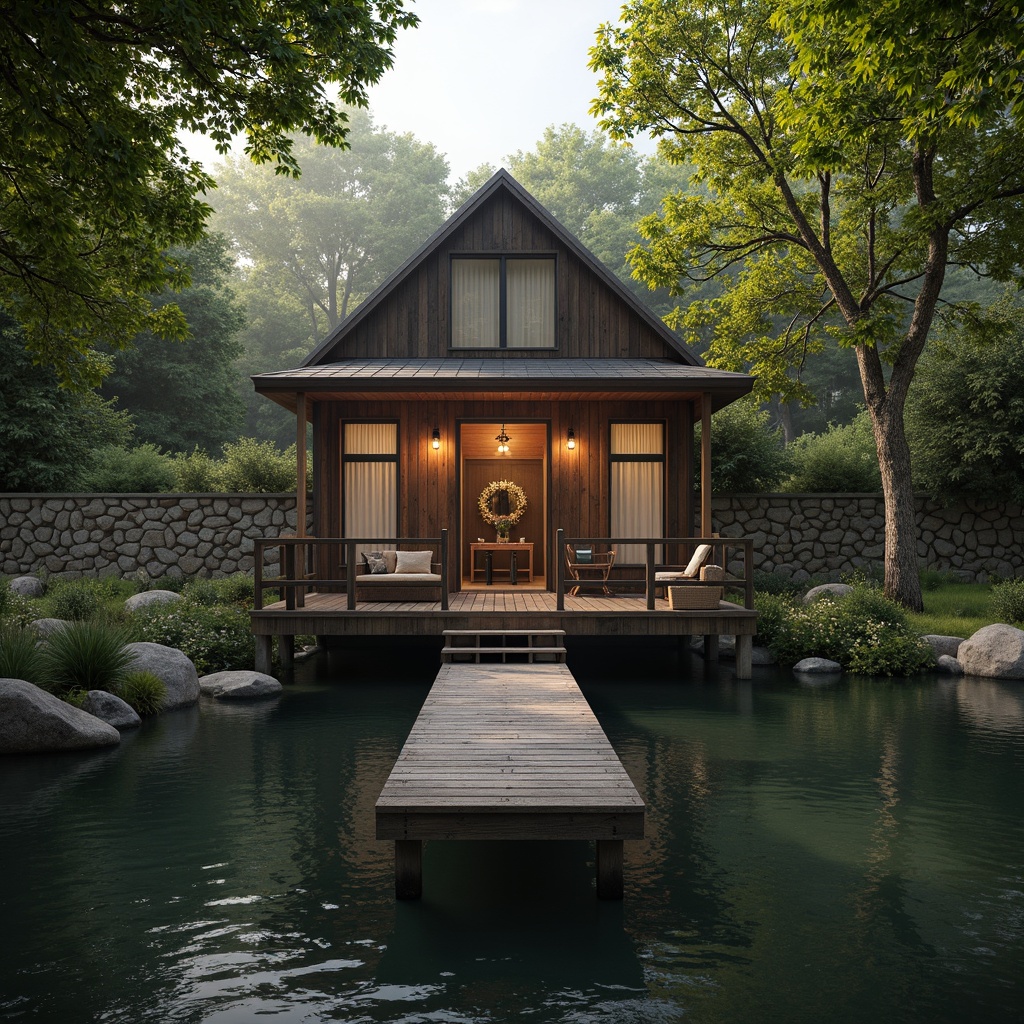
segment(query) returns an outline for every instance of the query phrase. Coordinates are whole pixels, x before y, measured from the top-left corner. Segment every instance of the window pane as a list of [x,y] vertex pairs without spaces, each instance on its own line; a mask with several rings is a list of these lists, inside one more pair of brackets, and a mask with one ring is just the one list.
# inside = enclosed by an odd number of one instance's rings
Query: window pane
[[451,264],[452,309],[451,344],[453,348],[498,347],[500,343],[500,261],[488,259],[454,259]]
[[343,484],[344,490],[344,536],[350,537],[382,539],[397,537],[397,498],[396,494],[397,476],[397,465],[393,462],[347,462],[344,466]]
[[[640,537],[647,538],[663,536],[663,464],[659,462],[613,462],[611,466],[612,501],[611,506],[611,534],[615,537]],[[620,545],[616,557],[616,563],[644,562],[646,558],[646,545]],[[661,560],[661,548],[656,549],[655,558]]]
[[507,318],[507,347],[554,347],[555,341],[555,260],[546,259],[510,259],[506,260]]
[[612,455],[664,455],[663,432],[663,423],[613,423],[611,427],[611,443],[610,450]]
[[366,454],[397,455],[397,423],[345,423],[344,428],[344,451],[345,455]]

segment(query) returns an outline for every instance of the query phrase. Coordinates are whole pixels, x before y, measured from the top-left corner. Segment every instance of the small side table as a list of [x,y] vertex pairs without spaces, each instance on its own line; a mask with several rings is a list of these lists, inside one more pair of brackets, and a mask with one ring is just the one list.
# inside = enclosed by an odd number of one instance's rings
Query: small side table
[[[492,585],[494,573],[508,573],[510,583],[518,582],[519,575],[525,576],[525,582],[532,583],[534,561],[533,542],[475,542],[470,544],[471,560],[471,582],[479,582],[478,573],[483,573],[485,584]],[[508,568],[495,566],[493,562],[493,554],[505,552],[510,556]],[[485,567],[480,569],[477,564],[479,551],[485,554]],[[513,559],[515,559],[515,572],[513,575]]]

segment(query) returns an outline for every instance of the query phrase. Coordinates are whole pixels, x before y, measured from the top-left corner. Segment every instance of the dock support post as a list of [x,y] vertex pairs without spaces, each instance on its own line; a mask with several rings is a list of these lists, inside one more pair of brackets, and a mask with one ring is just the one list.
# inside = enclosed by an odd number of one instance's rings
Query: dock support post
[[623,840],[596,840],[596,860],[597,892],[598,898],[606,900],[621,900],[623,896]]
[[736,679],[750,679],[752,675],[752,636],[748,634],[735,636],[736,660]]
[[272,652],[272,635],[267,635],[258,634],[254,636],[255,644],[255,662],[254,666],[256,671],[268,675],[271,673]]
[[422,898],[422,840],[395,840],[395,894],[397,899],[408,900]]
[[294,636],[290,635],[280,635],[278,638],[278,643],[279,661],[282,668],[291,669],[294,664]]
[[711,634],[709,635],[704,635],[703,642],[705,661],[709,663],[716,663],[719,658],[719,638],[717,634]]

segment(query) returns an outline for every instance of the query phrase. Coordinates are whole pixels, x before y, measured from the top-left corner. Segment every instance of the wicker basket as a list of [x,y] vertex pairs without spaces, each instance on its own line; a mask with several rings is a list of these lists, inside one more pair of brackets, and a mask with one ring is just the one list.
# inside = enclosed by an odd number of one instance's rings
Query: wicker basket
[[719,586],[696,584],[684,586],[671,586],[667,587],[670,609],[677,610],[717,609],[722,598],[723,588]]

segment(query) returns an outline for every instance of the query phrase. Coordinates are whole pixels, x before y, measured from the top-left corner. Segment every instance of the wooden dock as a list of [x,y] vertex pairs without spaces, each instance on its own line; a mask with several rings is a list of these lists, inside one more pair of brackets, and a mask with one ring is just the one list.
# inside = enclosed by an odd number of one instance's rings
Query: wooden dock
[[623,889],[623,840],[644,838],[644,804],[565,663],[533,663],[528,664],[444,663],[376,804],[376,838],[395,841],[395,896],[413,900],[422,894],[422,842],[439,839],[584,839],[596,841],[598,897],[621,900]]

